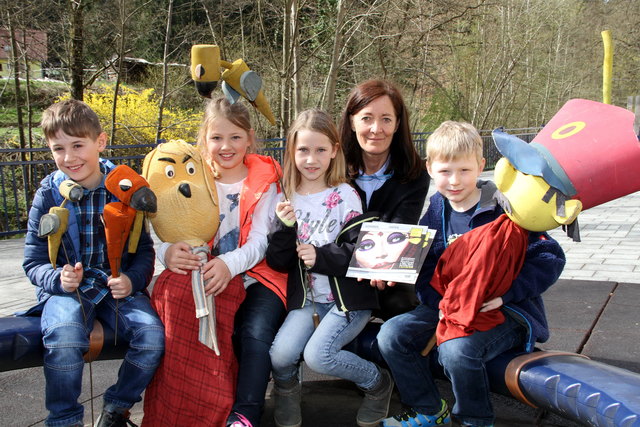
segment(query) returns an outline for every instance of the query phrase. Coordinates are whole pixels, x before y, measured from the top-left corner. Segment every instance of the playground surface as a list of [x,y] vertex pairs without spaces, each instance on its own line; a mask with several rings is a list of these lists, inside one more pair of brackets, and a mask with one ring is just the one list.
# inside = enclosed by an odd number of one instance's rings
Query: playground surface
[[[640,191],[583,212],[579,217],[582,242],[572,242],[559,228],[549,233],[560,242],[567,256],[567,263],[560,280],[545,293],[544,298],[551,329],[551,339],[538,347],[547,350],[556,350],[580,353],[598,361],[640,373],[640,254]],[[356,413],[362,395],[353,384],[335,378],[320,376],[305,368],[303,372],[303,420],[306,427],[354,426]],[[31,368],[0,373],[0,402],[1,426],[43,426],[46,415],[44,404],[44,380],[42,368]],[[21,267],[22,262],[24,239],[0,240],[0,317],[9,316],[34,304],[35,294]],[[573,426],[577,424],[554,414],[547,414],[512,399],[493,394],[492,399],[497,416],[496,426]],[[120,360],[92,362],[93,380],[93,404],[96,419],[102,408],[102,395],[115,379]],[[85,425],[91,425],[91,410],[89,365],[86,365],[81,400],[85,405]],[[262,425],[267,427],[273,426],[272,403],[269,387]],[[453,400],[449,383],[441,381],[439,385],[444,397],[452,404]],[[132,421],[138,424],[142,417],[142,404],[138,403],[132,410]],[[391,413],[396,413],[400,407],[399,397],[396,390],[392,400]],[[157,264],[156,274],[163,268]]]

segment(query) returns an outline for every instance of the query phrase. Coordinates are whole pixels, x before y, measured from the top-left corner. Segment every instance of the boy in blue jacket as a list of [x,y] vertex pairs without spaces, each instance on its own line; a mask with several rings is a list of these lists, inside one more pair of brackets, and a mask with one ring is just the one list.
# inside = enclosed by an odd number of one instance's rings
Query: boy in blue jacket
[[[136,254],[123,253],[120,277],[113,277],[109,267],[102,213],[105,205],[117,199],[104,188],[105,176],[116,166],[98,156],[106,148],[107,136],[102,130],[97,116],[86,103],[74,99],[54,104],[43,113],[42,128],[58,170],[45,177],[36,193],[29,215],[23,266],[30,280],[37,288],[38,306],[30,311],[41,311],[41,328],[44,346],[45,402],[49,414],[44,424],[51,426],[83,426],[83,407],[78,401],[82,386],[83,354],[89,349],[89,335],[96,317],[105,322],[130,344],[118,374],[117,382],[104,392],[104,407],[97,426],[126,426],[130,408],[141,399],[141,394],[152,378],[164,351],[164,328],[144,291],[152,278],[154,266],[153,242],[147,232],[142,232]],[[63,235],[55,266],[50,263],[47,237],[38,237],[39,224],[42,216],[52,207],[61,205],[64,199],[59,190],[60,183],[68,178],[83,186],[84,195],[79,202],[66,202],[65,207],[70,211],[68,229]]]
[[[419,223],[438,230],[416,283],[416,292],[421,304],[412,311],[396,316],[383,324],[377,338],[380,351],[392,371],[404,408],[403,413],[383,420],[383,426],[437,426],[452,425],[448,405],[441,397],[430,371],[428,360],[421,353],[435,332],[439,319],[439,303],[442,297],[430,284],[437,262],[449,244],[466,232],[497,219],[503,212],[493,197],[497,189],[492,182],[477,179],[485,166],[481,137],[471,124],[448,121],[441,124],[427,140],[427,167],[438,191],[430,200],[430,206]],[[549,338],[549,332],[541,294],[557,280],[564,268],[565,256],[558,243],[544,233],[530,232],[523,266],[510,288],[504,295],[485,302],[479,311],[501,310],[505,315],[505,322],[485,331],[475,331],[470,335],[445,341],[438,347],[439,361],[451,382],[456,401],[451,414],[465,426],[492,426],[495,418],[490,399],[485,363],[504,352],[513,348],[531,352],[536,341],[543,342]]]

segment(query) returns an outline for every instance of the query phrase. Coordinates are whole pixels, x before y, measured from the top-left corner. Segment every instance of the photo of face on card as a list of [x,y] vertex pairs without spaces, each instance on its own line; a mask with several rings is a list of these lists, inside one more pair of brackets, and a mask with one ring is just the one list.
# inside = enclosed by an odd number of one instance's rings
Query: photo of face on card
[[420,249],[419,242],[411,243],[408,232],[394,231],[371,231],[365,233],[354,251],[355,267],[378,269],[386,269],[401,268],[401,262],[402,258],[413,258]]
[[435,231],[423,226],[415,225],[379,222],[363,223],[351,260],[347,276],[366,279],[375,279],[399,281],[406,283],[414,283],[422,263],[432,241]]

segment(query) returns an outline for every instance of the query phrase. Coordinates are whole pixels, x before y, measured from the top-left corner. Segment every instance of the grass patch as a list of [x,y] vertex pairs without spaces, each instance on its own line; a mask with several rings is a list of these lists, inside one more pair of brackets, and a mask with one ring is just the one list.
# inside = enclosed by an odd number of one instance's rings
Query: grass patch
[[[17,109],[14,107],[0,107],[0,127],[11,126],[17,126],[18,120],[17,113]],[[38,108],[38,109],[33,111],[32,118],[32,123],[34,126],[38,126],[41,120],[42,116],[42,109]],[[24,123],[26,123],[27,117],[27,111],[25,107],[22,112],[23,116],[22,118]]]

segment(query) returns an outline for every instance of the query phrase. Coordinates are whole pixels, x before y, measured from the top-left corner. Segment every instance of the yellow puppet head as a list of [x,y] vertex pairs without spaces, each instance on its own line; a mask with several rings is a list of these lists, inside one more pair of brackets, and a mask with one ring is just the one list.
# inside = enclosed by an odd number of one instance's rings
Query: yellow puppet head
[[507,202],[502,201],[505,212],[513,221],[525,229],[538,232],[550,230],[562,225],[570,225],[575,221],[582,208],[581,202],[575,199],[567,200],[560,191],[550,186],[542,177],[523,173],[514,167],[507,158],[502,157],[495,166],[494,175],[495,183]]
[[[231,63],[220,58],[220,48],[216,45],[193,45],[191,52],[191,76],[200,95],[209,98],[216,87],[218,81],[222,79],[222,90],[229,101],[233,104],[241,96],[248,100],[273,126],[277,123],[262,89],[262,80],[259,75],[250,69],[243,59],[238,59]],[[222,66],[225,70],[221,75],[220,72]]]
[[511,219],[524,228],[533,231],[546,231],[561,225],[569,225],[568,232],[575,240],[579,240],[576,218],[581,211],[640,190],[640,176],[637,172],[637,166],[640,162],[640,144],[634,129],[634,114],[622,108],[583,99],[575,99],[567,102],[553,117],[530,143],[496,129],[492,135],[497,148],[504,157],[497,164],[495,170],[496,185],[502,194],[502,204]]
[[199,246],[210,241],[218,230],[219,220],[218,200],[213,173],[197,148],[181,140],[173,140],[160,144],[144,157],[143,174],[157,198],[157,213],[151,217],[151,222],[157,235],[162,241],[173,243],[180,241],[185,241],[193,246]]

